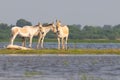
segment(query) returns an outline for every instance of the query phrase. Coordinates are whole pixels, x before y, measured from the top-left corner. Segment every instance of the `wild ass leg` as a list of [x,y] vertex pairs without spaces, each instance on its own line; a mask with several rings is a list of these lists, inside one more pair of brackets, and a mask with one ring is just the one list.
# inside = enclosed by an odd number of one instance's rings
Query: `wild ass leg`
[[65,46],[64,43],[64,38],[62,38],[62,48],[63,50]]
[[44,37],[40,37],[38,41],[37,48],[38,50],[39,46],[39,44],[42,49],[43,47],[43,45]]
[[58,49],[60,49],[60,38],[56,38],[58,39]]
[[26,41],[25,37],[22,37],[22,46],[25,47],[26,45]]
[[13,43],[17,35],[16,33],[14,36],[13,34],[11,40],[10,44],[13,45]]
[[32,46],[32,40],[33,36],[30,36],[30,40],[29,45],[30,49]]
[[41,45],[41,38],[43,37],[39,36],[37,47],[38,50],[40,43]]
[[43,48],[44,37],[42,37],[41,42],[41,48]]
[[66,37],[65,40],[65,48],[67,51],[67,45],[68,37]]

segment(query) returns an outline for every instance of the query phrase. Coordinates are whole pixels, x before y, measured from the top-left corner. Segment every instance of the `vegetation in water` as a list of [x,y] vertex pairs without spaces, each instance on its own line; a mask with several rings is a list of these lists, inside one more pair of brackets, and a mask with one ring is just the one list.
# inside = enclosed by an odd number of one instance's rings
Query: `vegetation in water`
[[32,77],[38,75],[42,75],[42,72],[32,71],[25,71],[24,75],[27,77]]

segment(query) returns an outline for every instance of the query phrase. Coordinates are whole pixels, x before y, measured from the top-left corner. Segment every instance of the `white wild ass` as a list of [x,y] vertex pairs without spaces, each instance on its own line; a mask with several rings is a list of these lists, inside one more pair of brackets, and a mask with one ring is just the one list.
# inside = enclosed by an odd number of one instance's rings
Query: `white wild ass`
[[44,39],[46,35],[50,30],[55,33],[56,31],[55,32],[56,28],[55,30],[56,27],[53,22],[52,24],[48,24],[48,25],[43,27],[42,25],[40,28],[40,35],[38,41],[37,48],[39,48],[39,44],[42,49],[44,46],[43,47]]
[[25,44],[25,39],[27,36],[30,40],[29,43],[29,47],[32,47],[32,40],[33,36],[37,36],[40,32],[40,27],[42,26],[39,22],[38,25],[34,26],[30,26],[18,27],[19,26],[12,27],[11,32],[12,35],[11,40],[11,45],[13,45],[13,43],[17,35],[21,36],[23,38],[22,45],[23,46],[25,46],[26,42]]
[[62,49],[67,49],[67,44],[69,33],[69,28],[65,25],[61,25],[61,22],[57,20],[56,21],[56,27],[57,33],[58,45],[58,49],[60,49],[60,45],[62,44]]

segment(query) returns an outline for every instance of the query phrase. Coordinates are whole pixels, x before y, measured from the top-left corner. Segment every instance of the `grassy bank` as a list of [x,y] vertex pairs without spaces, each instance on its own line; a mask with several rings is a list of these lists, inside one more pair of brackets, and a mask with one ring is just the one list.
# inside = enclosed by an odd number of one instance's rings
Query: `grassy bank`
[[[87,39],[83,40],[79,39],[70,39],[69,38],[68,43],[120,43],[120,40],[115,40],[101,39]],[[57,42],[57,39],[49,39],[45,38],[45,42]],[[16,37],[15,42],[21,42],[21,38],[17,38]],[[6,40],[2,39],[0,41],[1,42],[5,41],[3,42],[9,42],[10,40],[9,38],[8,40],[4,39]],[[33,38],[33,42],[38,42],[38,39],[37,38]],[[27,39],[27,42],[29,42],[29,39]]]
[[79,55],[87,54],[91,54],[89,55],[94,54],[115,54],[119,55],[120,53],[120,49],[76,49],[62,50],[52,49],[48,49],[34,50],[13,50],[5,49],[1,49],[0,52],[0,54],[29,54],[27,55],[32,54],[41,54],[39,55],[44,54],[81,54]]

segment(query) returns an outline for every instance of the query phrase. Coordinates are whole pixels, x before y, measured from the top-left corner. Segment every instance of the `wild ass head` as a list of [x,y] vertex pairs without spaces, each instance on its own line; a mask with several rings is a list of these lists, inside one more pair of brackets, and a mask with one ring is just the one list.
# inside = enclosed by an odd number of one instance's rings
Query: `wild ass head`
[[58,35],[60,34],[61,22],[61,21],[56,20],[56,31]]
[[57,32],[56,27],[53,21],[50,25],[51,25],[51,31],[55,33]]

